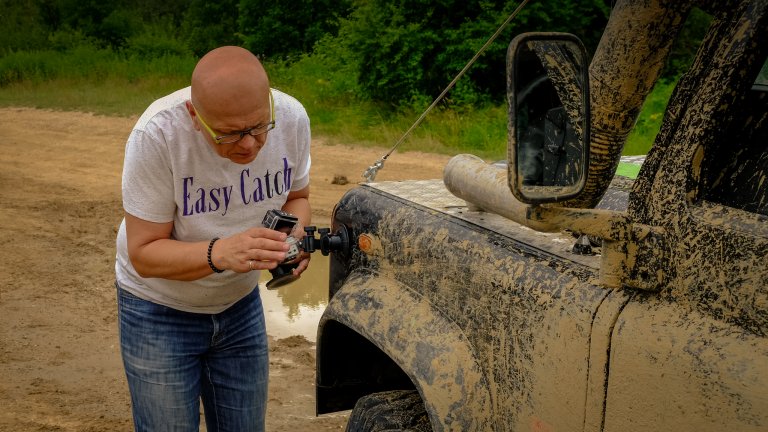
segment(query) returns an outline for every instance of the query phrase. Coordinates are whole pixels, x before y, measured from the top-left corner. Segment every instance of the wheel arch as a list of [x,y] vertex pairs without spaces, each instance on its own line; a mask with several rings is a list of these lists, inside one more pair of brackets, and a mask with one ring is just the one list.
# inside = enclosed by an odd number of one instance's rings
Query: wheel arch
[[415,387],[419,391],[435,430],[482,430],[492,428],[494,408],[488,381],[464,332],[417,292],[387,276],[376,273],[357,273],[351,275],[330,301],[320,321],[318,329],[317,360],[317,392],[318,413],[349,409],[357,398],[369,393],[397,388]]

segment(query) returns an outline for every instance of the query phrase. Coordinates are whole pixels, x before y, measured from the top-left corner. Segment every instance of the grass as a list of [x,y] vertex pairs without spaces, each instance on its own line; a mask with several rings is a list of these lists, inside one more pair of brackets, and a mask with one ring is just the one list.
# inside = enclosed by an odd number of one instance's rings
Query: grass
[[[290,66],[279,63],[267,65],[273,85],[297,97],[303,103],[311,118],[313,134],[324,136],[330,143],[338,143],[392,148],[421,116],[421,110],[405,109],[395,111],[376,103],[362,99],[359,95],[353,66],[326,61],[321,57],[305,57]],[[462,113],[451,110],[434,110],[406,138],[398,148],[402,151],[415,150],[445,154],[472,153],[488,158],[504,157],[506,150],[506,108],[492,107],[479,107]]]
[[128,116],[140,114],[150,102],[174,89],[188,85],[188,77],[195,63],[194,58],[169,55],[152,59],[142,59],[136,56],[120,55],[108,50],[82,45],[63,52],[54,50],[27,52],[18,52],[0,57],[0,106],[26,106],[40,108],[93,112],[98,114]]
[[620,162],[617,167],[616,174],[622,176],[627,177],[633,179],[637,178],[640,170],[640,166],[639,164]]
[[[0,106],[23,106],[47,109],[80,111],[119,116],[137,116],[155,99],[187,85],[195,60],[190,57],[168,56],[147,60],[87,47],[79,47],[69,52],[50,51],[31,53],[16,53],[0,58]],[[314,135],[323,137],[328,143],[391,148],[421,115],[421,110],[407,109],[394,111],[359,97],[352,66],[337,65],[332,67],[321,58],[306,57],[293,64],[266,63],[273,85],[296,97],[304,104],[310,116]],[[507,131],[506,106],[487,106],[450,110],[435,109],[400,145],[399,151],[414,150],[445,154],[472,153],[489,160],[506,159]],[[659,129],[663,112],[674,84],[658,84],[644,106],[636,127],[630,135],[624,150],[625,155],[645,154]]]
[[114,78],[96,82],[79,79],[56,78],[48,81],[40,82],[24,81],[0,88],[0,106],[23,106],[44,109],[91,112],[99,114],[117,116],[129,116],[138,115],[155,99],[170,92],[169,89],[185,87],[184,80],[167,78],[132,82]]
[[659,131],[667,103],[675,86],[676,82],[670,82],[660,81],[656,85],[651,93],[643,105],[635,127],[628,137],[623,150],[623,155],[645,155]]

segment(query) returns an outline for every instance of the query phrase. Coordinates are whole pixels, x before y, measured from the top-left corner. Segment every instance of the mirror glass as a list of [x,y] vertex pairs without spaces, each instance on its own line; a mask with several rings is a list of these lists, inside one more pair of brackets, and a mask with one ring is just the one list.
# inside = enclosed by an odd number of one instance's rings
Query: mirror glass
[[586,181],[589,157],[588,65],[586,53],[580,41],[573,35],[548,33],[540,34],[528,33],[517,37],[510,45],[507,62],[509,110],[509,181],[513,194],[522,202],[531,204],[560,201],[573,197],[582,190]]

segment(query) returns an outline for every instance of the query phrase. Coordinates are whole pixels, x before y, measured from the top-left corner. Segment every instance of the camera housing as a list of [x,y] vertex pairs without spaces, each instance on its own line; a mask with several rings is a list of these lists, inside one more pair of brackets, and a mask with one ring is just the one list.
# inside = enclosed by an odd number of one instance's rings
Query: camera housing
[[297,217],[284,211],[276,209],[269,209],[266,213],[263,219],[262,224],[264,227],[290,234],[293,230],[298,221]]
[[286,243],[288,243],[290,248],[286,253],[286,257],[283,263],[286,263],[291,261],[298,257],[301,251],[301,242],[291,235],[298,221],[297,217],[281,210],[272,209],[267,211],[262,221],[262,225],[270,229],[271,229],[283,232],[289,235],[286,239]]
[[277,209],[270,209],[266,213],[262,221],[262,225],[267,228],[283,232],[287,234],[286,243],[289,244],[289,249],[286,253],[286,257],[283,262],[273,269],[269,270],[273,277],[266,285],[268,289],[275,289],[287,284],[299,278],[293,274],[293,270],[298,266],[298,263],[290,263],[300,255],[301,251],[300,241],[291,235],[298,221],[297,217],[284,211]]

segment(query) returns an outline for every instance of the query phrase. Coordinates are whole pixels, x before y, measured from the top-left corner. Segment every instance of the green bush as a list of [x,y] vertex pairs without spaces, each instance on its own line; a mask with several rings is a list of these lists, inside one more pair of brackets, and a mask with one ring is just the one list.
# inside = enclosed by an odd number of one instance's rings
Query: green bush
[[244,46],[259,56],[269,59],[298,59],[303,54],[311,53],[316,42],[326,35],[335,35],[339,27],[340,19],[348,15],[351,5],[350,0],[302,0],[287,2],[280,2],[260,0],[240,0],[239,5],[238,34]]
[[85,44],[63,51],[50,50],[13,53],[0,58],[0,87],[22,82],[40,83],[48,80],[61,79],[89,81],[95,82],[108,78],[112,78],[132,80],[156,77],[189,77],[196,61],[189,53],[167,53],[159,57],[143,58],[136,53],[116,52],[110,49],[100,48]]
[[94,35],[100,40],[106,43],[104,44],[113,48],[121,48],[125,46],[127,40],[144,30],[143,24],[135,12],[123,9],[112,10],[97,26]]
[[127,39],[125,45],[124,51],[128,56],[145,60],[161,59],[169,56],[186,57],[191,57],[193,54],[186,44],[176,38],[171,31],[160,25],[154,24],[145,27],[144,31]]
[[645,155],[652,145],[658,132],[659,132],[668,101],[674,88],[676,81],[662,80],[657,83],[643,105],[642,109],[635,126],[628,137],[623,152],[624,155]]
[[[343,21],[339,36],[345,46],[358,57],[359,70],[357,74],[364,96],[396,107],[405,103],[413,108],[423,100],[431,100],[438,96],[514,10],[517,4],[501,0],[474,1],[446,0],[439,2],[420,0],[370,0],[357,3],[349,19]],[[579,1],[559,1],[555,7],[545,2],[531,2],[502,32],[500,37],[491,45],[468,71],[461,87],[453,91],[446,103],[502,103],[505,92],[505,61],[507,44],[518,33],[531,30],[568,31],[580,36],[589,48],[596,46],[609,11],[602,0]]]
[[42,49],[46,47],[49,29],[45,24],[39,2],[35,0],[0,0],[0,46],[0,57],[17,51]]
[[58,30],[51,32],[48,36],[49,48],[61,52],[73,49],[79,46],[90,46],[95,47],[97,44],[95,39],[87,36],[80,29],[72,29],[66,26]]
[[0,88],[10,84],[26,80],[31,81],[41,81],[52,78],[59,72],[59,64],[51,59],[55,52],[33,51],[30,52],[24,51],[12,53],[0,58]]
[[238,35],[238,0],[224,0],[213,2],[205,0],[192,0],[189,6],[184,13],[180,31],[181,38],[192,52],[199,57],[216,47],[226,45],[239,45],[241,41]]

